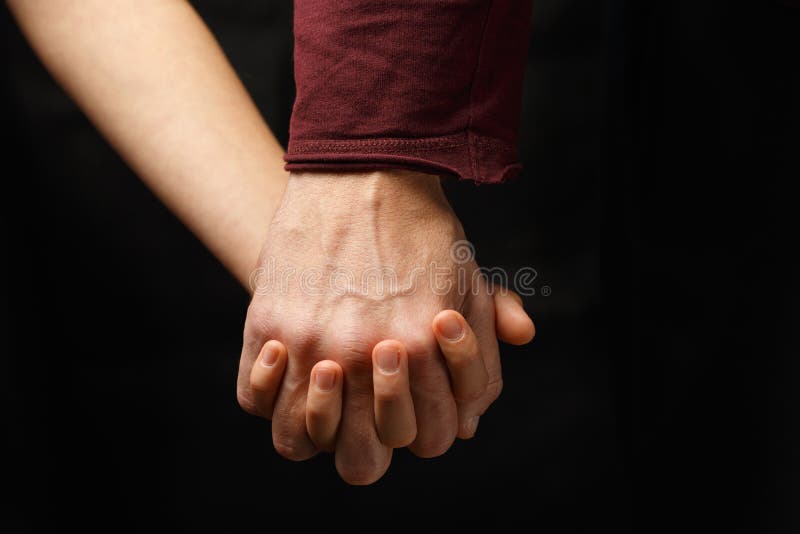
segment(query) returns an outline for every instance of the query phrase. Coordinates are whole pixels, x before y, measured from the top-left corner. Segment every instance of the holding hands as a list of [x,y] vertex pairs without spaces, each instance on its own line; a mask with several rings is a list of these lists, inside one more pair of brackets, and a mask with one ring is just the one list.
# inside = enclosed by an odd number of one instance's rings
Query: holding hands
[[383,171],[365,174],[329,175],[309,174],[291,175],[281,204],[271,224],[253,281],[255,294],[247,315],[238,386],[239,402],[248,412],[272,419],[274,445],[280,454],[292,460],[304,460],[320,450],[335,452],[337,470],[344,479],[355,484],[373,483],[389,468],[392,448],[407,446],[420,457],[443,455],[457,436],[466,440],[474,435],[479,418],[502,391],[502,381],[497,338],[520,345],[531,340],[534,329],[515,294],[492,293],[471,256],[460,257],[452,244],[466,244],[462,228],[442,193],[438,177],[405,171]]
[[[449,205],[436,176],[408,171],[386,170],[367,173],[284,173],[284,152],[265,123],[210,32],[189,3],[151,0],[63,0],[8,0],[7,4],[44,65],[136,173],[238,278],[255,292],[246,319],[237,388],[238,403],[249,412],[272,420],[273,443],[280,455],[301,461],[321,450],[334,451],[338,473],[351,484],[369,484],[388,469],[393,448],[405,446],[421,457],[434,457],[447,451],[457,437],[472,438],[479,418],[502,391],[502,380],[497,338],[517,345],[529,342],[535,330],[516,295],[493,293],[467,246],[461,225]],[[511,152],[485,138],[475,146],[494,170]],[[431,14],[443,17],[442,24],[463,20],[437,8]],[[438,141],[419,149],[445,146]]]

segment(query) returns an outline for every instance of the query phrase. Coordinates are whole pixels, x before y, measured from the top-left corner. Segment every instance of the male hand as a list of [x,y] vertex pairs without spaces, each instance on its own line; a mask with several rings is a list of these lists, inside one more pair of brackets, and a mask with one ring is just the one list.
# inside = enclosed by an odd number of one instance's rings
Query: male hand
[[[273,419],[273,439],[277,452],[293,460],[307,459],[319,449],[336,450],[336,466],[343,478],[352,483],[369,483],[380,477],[390,465],[391,447],[408,445],[418,456],[431,457],[447,451],[456,436],[471,437],[476,419],[496,398],[502,387],[493,301],[464,240],[463,229],[446,200],[436,177],[405,171],[386,171],[360,174],[292,174],[281,205],[272,222],[259,261],[260,268],[253,280],[255,295],[248,310],[238,384],[239,402],[247,411]],[[398,442],[384,445],[377,434],[373,407],[372,348],[387,337],[399,341],[406,348],[416,425],[416,434],[397,437]],[[321,360],[337,361],[344,373],[343,410],[336,443],[315,443],[306,431],[306,398],[312,367]],[[288,351],[285,375],[273,407],[259,406],[250,390],[250,369],[267,340],[282,341]],[[445,364],[431,326],[434,316],[446,308],[461,312],[475,333],[480,350],[472,357]],[[467,385],[452,391],[449,374],[469,375],[470,379],[457,381]],[[459,331],[449,332],[446,322],[438,322],[436,335],[459,337]]]

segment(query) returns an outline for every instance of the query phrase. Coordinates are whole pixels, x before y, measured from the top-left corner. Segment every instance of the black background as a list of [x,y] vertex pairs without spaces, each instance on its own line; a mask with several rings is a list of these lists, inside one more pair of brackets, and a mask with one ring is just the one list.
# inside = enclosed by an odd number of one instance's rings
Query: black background
[[[536,342],[525,348],[503,347],[506,389],[482,422],[476,440],[458,443],[444,457],[425,461],[399,450],[388,474],[371,488],[350,487],[340,481],[327,454],[297,465],[279,458],[271,446],[269,424],[239,411],[234,388],[247,296],[219,264],[136,179],[40,66],[4,9],[0,11],[2,29],[3,243],[2,399],[4,444],[2,484],[13,495],[2,504],[4,532],[56,524],[144,530],[167,526],[183,529],[252,530],[348,527],[354,529],[518,528],[547,533],[617,529],[797,532],[798,345],[796,334],[797,181],[800,176],[800,11],[789,2],[684,0],[667,2],[540,0],[535,5],[523,114],[521,154],[526,170],[522,179],[494,187],[448,182],[448,192],[483,265],[538,269],[537,287],[553,291],[525,300],[539,327]],[[290,2],[195,1],[278,137],[285,143],[292,96]]]

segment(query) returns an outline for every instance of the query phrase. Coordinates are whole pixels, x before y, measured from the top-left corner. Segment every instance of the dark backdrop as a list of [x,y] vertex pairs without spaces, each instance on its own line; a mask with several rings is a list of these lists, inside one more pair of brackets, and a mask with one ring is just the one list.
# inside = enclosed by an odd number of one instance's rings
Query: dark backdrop
[[[294,465],[272,450],[269,424],[246,415],[236,406],[234,386],[247,297],[227,273],[136,179],[43,70],[2,9],[3,267],[2,332],[3,486],[11,492],[0,523],[16,530],[53,524],[148,530],[157,527],[237,529],[299,528],[432,529],[486,526],[548,532],[688,529],[783,532],[798,528],[797,427],[796,247],[798,161],[800,13],[790,2],[685,0],[665,2],[538,0],[535,11],[526,83],[521,154],[526,170],[522,179],[492,187],[450,182],[447,189],[484,266],[536,267],[538,294],[526,300],[539,328],[535,343],[523,349],[503,347],[506,390],[482,422],[477,439],[456,444],[442,459],[420,460],[400,450],[387,476],[370,488],[349,487],[339,480],[328,455]],[[194,3],[219,39],[273,130],[285,142],[292,98],[290,2],[203,0]]]

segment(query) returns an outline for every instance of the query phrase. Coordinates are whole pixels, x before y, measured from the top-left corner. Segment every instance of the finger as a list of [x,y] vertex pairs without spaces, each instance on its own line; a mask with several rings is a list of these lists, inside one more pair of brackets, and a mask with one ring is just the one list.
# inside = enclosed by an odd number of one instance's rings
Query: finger
[[[356,357],[344,357],[336,359],[341,362],[344,375],[344,391],[342,415],[336,442],[335,463],[337,471],[343,480],[352,485],[366,485],[377,481],[387,470],[391,462],[392,449],[381,443],[377,433],[374,408],[371,359],[365,358],[360,354]],[[332,346],[331,354],[336,350]],[[343,345],[339,343],[339,351]]]
[[251,368],[250,377],[250,386],[252,393],[252,398],[261,416],[267,419],[272,419],[274,401],[284,374],[288,352],[283,344],[275,340],[271,340],[264,344],[255,363]]
[[[417,436],[413,443],[407,448],[418,457],[430,458],[442,455],[451,447],[458,433],[458,409],[452,393],[447,366],[437,347],[433,352],[428,348],[426,343],[404,341],[408,356],[408,363],[412,397],[417,423]],[[430,339],[435,348],[435,337]]]
[[261,416],[254,399],[253,392],[250,386],[250,380],[252,369],[258,358],[260,353],[269,337],[264,337],[260,329],[255,327],[255,322],[248,319],[245,323],[241,356],[240,357],[237,378],[237,401],[243,410],[252,415]]
[[488,378],[487,372],[479,350],[478,342],[475,335],[463,317],[457,312],[453,310],[445,310],[436,315],[433,321],[433,330],[448,366],[453,391],[456,402],[460,404],[474,400],[480,397],[486,389]]
[[493,295],[495,304],[497,336],[504,342],[514,345],[523,345],[529,343],[535,337],[535,325],[523,308],[522,300],[515,292],[502,288],[496,289]]
[[477,337],[464,318],[458,313],[452,310],[445,310],[437,315],[434,319],[433,327],[442,352],[450,370],[450,377],[458,408],[458,437],[465,440],[473,437],[477,429],[479,417],[485,409],[485,403],[480,402],[486,391],[489,379]]
[[471,326],[477,346],[478,351],[483,361],[488,378],[484,392],[478,399],[468,402],[462,402],[459,407],[459,437],[466,438],[473,437],[478,427],[479,418],[499,396],[503,386],[501,365],[495,327],[495,308],[493,298],[489,295],[485,281],[481,278],[478,283],[481,284],[480,291],[471,299],[465,318],[467,324]]
[[409,385],[408,370],[408,361],[405,347],[397,341],[387,340],[376,345],[373,350],[373,378],[375,418],[378,435],[384,445],[394,448],[406,447],[414,441],[417,432],[414,408]]
[[341,367],[333,361],[326,360],[317,363],[312,370],[306,404],[306,425],[309,436],[318,449],[326,451],[333,451],[341,417],[342,401],[342,389],[343,377]]
[[309,386],[310,370],[304,361],[295,356],[287,357],[286,370],[275,400],[272,421],[272,434],[273,442],[276,452],[285,458],[294,461],[302,461],[315,455],[318,450],[308,434],[306,423],[306,403]]

